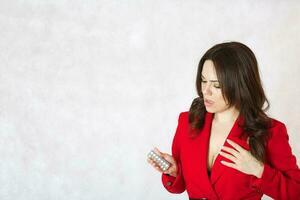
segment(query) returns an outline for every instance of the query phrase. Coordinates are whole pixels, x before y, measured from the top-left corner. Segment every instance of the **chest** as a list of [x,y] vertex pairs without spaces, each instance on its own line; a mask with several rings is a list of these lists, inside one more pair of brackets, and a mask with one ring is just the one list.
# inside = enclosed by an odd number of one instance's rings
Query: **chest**
[[207,160],[208,170],[210,171],[216,158],[222,147],[232,127],[232,125],[230,124],[222,124],[224,125],[218,124],[212,124],[211,131],[209,139],[208,154]]

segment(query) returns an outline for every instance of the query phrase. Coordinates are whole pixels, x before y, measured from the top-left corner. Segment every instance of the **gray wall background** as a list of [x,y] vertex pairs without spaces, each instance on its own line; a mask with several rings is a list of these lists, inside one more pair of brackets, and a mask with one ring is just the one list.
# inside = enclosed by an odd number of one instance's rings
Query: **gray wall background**
[[187,110],[196,94],[195,83],[197,64],[204,52],[214,44],[233,40],[245,43],[256,53],[259,64],[264,87],[271,103],[270,115],[286,124],[294,154],[300,159],[299,132],[300,105],[299,87],[300,5],[299,1],[184,1],[177,0],[155,1],[55,0],[50,1],[30,0],[21,1],[1,1],[0,12],[0,190],[0,200],[27,200],[82,199],[86,200],[107,199],[187,199],[187,194],[176,195],[168,193],[163,187],[160,181],[161,176],[146,161],[146,156],[150,149],[156,146],[165,152],[170,152],[171,144],[176,127],[179,113]]

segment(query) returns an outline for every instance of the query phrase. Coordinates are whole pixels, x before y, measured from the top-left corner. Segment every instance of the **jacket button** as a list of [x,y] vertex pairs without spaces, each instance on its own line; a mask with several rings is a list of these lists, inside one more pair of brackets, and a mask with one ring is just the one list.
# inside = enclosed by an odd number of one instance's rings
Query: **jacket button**
[[261,193],[261,190],[260,189],[256,189],[256,192]]
[[173,183],[170,181],[169,181],[167,182],[167,186],[169,186]]

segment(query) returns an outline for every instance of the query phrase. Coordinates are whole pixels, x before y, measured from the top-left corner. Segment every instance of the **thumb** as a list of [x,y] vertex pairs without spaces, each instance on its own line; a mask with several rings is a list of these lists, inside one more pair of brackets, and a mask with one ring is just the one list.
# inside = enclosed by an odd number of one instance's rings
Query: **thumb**
[[159,149],[155,147],[154,150],[154,152],[158,154],[159,156],[163,157],[163,153],[162,152],[161,153]]
[[170,156],[166,153],[161,152],[158,148],[155,147],[154,150],[154,152],[158,154],[158,155],[166,160],[171,163],[173,163],[172,156]]

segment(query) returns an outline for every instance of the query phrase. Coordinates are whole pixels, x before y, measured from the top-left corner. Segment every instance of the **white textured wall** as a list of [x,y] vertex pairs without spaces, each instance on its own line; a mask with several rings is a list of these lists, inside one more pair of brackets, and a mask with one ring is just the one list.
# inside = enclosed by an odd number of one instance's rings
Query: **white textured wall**
[[84,0],[80,1],[54,0],[43,1],[39,0],[7,1],[2,0],[0,6],[0,186],[0,200],[7,200],[70,200],[143,199],[147,200],[160,199],[187,199],[186,193],[179,195],[169,194],[163,187],[160,181],[160,176],[146,161],[146,155],[153,146],[157,146],[163,151],[169,152],[179,113],[187,110],[196,94],[194,85],[198,61],[204,52],[216,43],[233,40],[245,43],[255,52],[259,62],[264,85],[271,104],[270,114],[287,125],[294,153],[300,158],[299,134],[300,102],[299,89],[300,1],[181,1],[177,0],[159,1],[124,1]]

